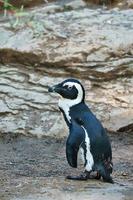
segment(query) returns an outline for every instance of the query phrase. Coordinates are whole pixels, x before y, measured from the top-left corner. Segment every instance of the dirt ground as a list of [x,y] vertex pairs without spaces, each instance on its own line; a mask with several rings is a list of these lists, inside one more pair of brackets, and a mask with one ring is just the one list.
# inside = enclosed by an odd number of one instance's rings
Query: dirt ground
[[96,180],[80,181],[74,181],[66,180],[65,176],[69,174],[74,174],[81,173],[78,171],[82,171],[81,167],[77,170],[73,169],[69,167],[65,157],[65,140],[58,140],[46,138],[40,138],[21,136],[14,136],[6,135],[0,137],[0,200],[57,200],[55,199],[62,200],[98,200],[96,199],[103,200],[132,200],[133,198],[133,134],[120,133],[118,134],[110,134],[113,150],[113,156],[114,168],[113,177],[115,184],[104,183],[101,181]]

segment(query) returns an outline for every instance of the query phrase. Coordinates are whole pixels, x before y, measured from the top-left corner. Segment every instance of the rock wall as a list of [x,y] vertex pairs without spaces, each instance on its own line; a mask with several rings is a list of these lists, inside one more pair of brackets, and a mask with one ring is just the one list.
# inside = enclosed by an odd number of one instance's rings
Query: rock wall
[[103,123],[106,128],[115,131],[123,127],[133,123],[133,31],[133,14],[132,10],[124,10],[120,11],[116,9],[108,10],[100,9],[88,9],[84,4],[77,6],[77,4],[68,3],[67,8],[71,5],[72,9],[68,10],[63,4],[56,4],[52,3],[32,10],[25,16],[19,19],[19,24],[12,26],[17,21],[11,21],[3,19],[0,24],[0,116],[0,132],[5,133],[14,133],[33,134],[39,136],[44,135],[62,137],[66,134],[66,127],[62,121],[62,118],[57,106],[58,97],[47,93],[48,86],[56,83],[68,77],[75,77],[81,80],[86,90],[86,101],[89,106]]
[[2,66],[1,64],[0,69],[0,110],[0,131],[3,133],[14,133],[31,134],[40,136],[44,134],[45,135],[53,136],[57,135],[60,136],[64,130],[60,121],[60,116],[55,105],[54,107],[55,99],[52,100],[47,92],[47,84],[51,83],[51,79],[38,72],[37,72],[32,69],[28,69],[24,66],[16,67],[18,66]]

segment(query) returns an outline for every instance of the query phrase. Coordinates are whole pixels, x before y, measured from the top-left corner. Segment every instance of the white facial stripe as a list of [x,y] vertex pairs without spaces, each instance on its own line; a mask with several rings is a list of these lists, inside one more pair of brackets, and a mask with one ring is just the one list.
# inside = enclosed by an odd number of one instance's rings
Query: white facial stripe
[[69,99],[61,98],[59,101],[59,107],[64,111],[67,118],[70,123],[71,118],[69,114],[70,110],[71,107],[81,102],[83,98],[83,90],[80,84],[73,82],[67,82],[62,86],[66,86],[67,85],[69,87],[75,86],[78,91],[78,95],[76,99]]
[[86,129],[82,126],[81,126],[84,130],[85,134],[85,138],[86,150],[86,158],[87,162],[85,168],[88,172],[91,171],[94,164],[93,156],[92,155],[90,151],[90,140],[87,133]]
[[65,86],[71,87],[77,84],[80,85],[78,83],[72,82],[67,82],[62,85]]
[[68,86],[68,88],[74,86],[73,82],[66,82],[68,83],[64,83],[63,87],[66,86]]

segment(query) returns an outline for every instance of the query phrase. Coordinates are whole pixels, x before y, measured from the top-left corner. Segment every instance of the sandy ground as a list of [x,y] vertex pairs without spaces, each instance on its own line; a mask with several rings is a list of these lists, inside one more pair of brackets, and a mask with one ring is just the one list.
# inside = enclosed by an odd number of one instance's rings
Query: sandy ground
[[133,137],[132,133],[128,134],[123,133],[119,134],[111,134],[110,136],[112,141],[114,169],[113,178],[116,183],[114,184],[104,183],[101,181],[96,180],[80,181],[74,181],[66,180],[65,176],[69,174],[78,174],[81,169],[76,170],[69,167],[65,157],[65,140],[59,140],[44,138],[39,139],[32,137],[18,136],[14,136],[10,137],[10,135],[2,136],[0,138],[0,200],[69,200],[98,200],[96,199],[103,200],[132,200],[133,198]]

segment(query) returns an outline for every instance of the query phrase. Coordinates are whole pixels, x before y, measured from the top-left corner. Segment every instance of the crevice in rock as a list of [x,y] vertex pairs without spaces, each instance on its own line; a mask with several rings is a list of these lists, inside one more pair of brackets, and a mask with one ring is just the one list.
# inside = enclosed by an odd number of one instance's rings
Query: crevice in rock
[[126,126],[122,127],[117,130],[117,132],[128,132],[132,133],[133,131],[133,123],[131,124],[130,124]]

